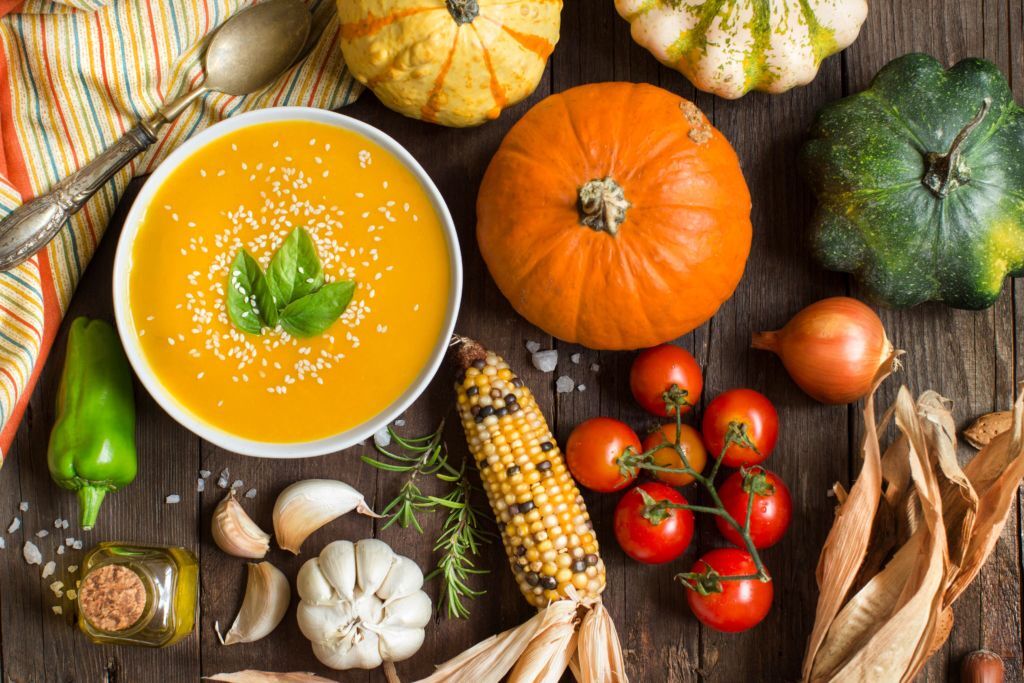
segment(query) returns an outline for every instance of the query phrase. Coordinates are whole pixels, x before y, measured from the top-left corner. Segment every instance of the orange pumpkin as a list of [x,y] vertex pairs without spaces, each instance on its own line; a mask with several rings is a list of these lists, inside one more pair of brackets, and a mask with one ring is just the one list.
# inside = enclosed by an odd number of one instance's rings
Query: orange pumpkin
[[529,111],[510,131],[486,171],[477,203],[479,247],[500,290],[522,316],[555,337],[597,349],[632,349],[652,346],[678,337],[706,322],[733,293],[742,275],[751,244],[750,195],[733,148],[692,102],[647,84],[607,83],[582,86],[548,97]]

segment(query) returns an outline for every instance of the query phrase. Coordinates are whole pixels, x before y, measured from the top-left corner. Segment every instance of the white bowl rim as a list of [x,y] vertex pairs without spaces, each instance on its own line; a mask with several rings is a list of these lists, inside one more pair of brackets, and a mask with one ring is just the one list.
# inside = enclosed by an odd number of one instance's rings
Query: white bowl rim
[[[367,439],[395,420],[422,394],[436,374],[445,356],[460,307],[463,279],[460,245],[453,220],[441,194],[425,170],[405,148],[384,132],[362,121],[328,110],[304,107],[277,107],[248,112],[228,118],[191,137],[171,153],[148,179],[129,210],[116,249],[113,272],[113,294],[115,321],[129,361],[146,390],[172,418],[195,434],[221,448],[243,455],[272,458],[299,458],[323,455],[346,449]],[[245,127],[266,123],[296,120],[323,123],[363,135],[395,156],[412,172],[428,195],[445,231],[451,275],[451,290],[444,325],[430,358],[415,380],[387,407],[372,419],[338,434],[313,441],[280,443],[259,441],[240,437],[218,428],[196,417],[164,388],[147,362],[133,328],[127,293],[132,244],[156,192],[167,178],[183,161],[208,143]]]

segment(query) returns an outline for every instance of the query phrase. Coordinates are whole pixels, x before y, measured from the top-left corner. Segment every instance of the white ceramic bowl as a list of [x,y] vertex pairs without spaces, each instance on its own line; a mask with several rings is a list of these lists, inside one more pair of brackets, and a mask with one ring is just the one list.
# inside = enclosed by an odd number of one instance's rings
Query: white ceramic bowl
[[[199,436],[227,450],[251,456],[282,458],[295,458],[321,455],[345,449],[368,438],[398,417],[425,389],[437,371],[445,354],[458,312],[462,286],[462,267],[458,240],[453,221],[441,195],[419,163],[398,143],[380,130],[353,118],[325,110],[296,107],[282,107],[256,111],[229,118],[196,135],[170,154],[152,175],[137,197],[126,219],[116,252],[113,277],[113,295],[116,323],[129,360],[141,382],[162,408],[181,424]],[[164,388],[145,358],[132,322],[128,293],[133,243],[145,215],[159,187],[182,161],[210,142],[242,128],[263,123],[296,120],[324,123],[363,135],[393,154],[415,175],[430,198],[445,230],[452,282],[445,323],[428,362],[408,388],[373,419],[333,436],[313,441],[293,443],[262,442],[238,437],[197,418]]]

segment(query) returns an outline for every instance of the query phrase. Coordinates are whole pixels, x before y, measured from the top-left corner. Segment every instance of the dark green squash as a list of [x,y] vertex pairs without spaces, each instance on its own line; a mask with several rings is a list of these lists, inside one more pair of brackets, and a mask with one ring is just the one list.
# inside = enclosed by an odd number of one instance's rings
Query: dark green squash
[[957,308],[980,309],[993,305],[1007,276],[1024,275],[1024,111],[1015,103],[1004,76],[994,64],[980,59],[965,59],[948,70],[927,54],[908,54],[889,63],[876,76],[868,89],[822,108],[801,153],[804,170],[819,202],[814,221],[814,249],[825,268],[855,274],[868,297],[885,306],[904,307],[935,299]]

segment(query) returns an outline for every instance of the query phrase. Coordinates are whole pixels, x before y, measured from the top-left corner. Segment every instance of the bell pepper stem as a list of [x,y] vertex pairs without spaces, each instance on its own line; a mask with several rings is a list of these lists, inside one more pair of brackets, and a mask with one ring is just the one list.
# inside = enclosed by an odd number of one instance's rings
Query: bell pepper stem
[[80,524],[83,530],[91,530],[95,525],[100,507],[108,490],[106,486],[84,485],[77,491],[78,495],[80,510]]

